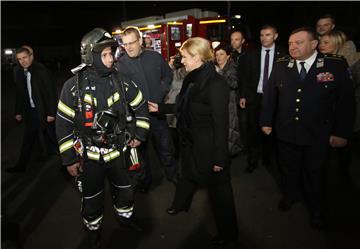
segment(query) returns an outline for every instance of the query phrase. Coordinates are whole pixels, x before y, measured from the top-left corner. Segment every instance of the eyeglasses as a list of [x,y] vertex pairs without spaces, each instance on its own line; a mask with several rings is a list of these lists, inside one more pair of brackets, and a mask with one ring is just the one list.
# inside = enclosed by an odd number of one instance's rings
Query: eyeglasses
[[131,46],[135,44],[135,43],[139,41],[139,39],[137,39],[134,41],[126,43],[122,43],[122,46],[125,47]]

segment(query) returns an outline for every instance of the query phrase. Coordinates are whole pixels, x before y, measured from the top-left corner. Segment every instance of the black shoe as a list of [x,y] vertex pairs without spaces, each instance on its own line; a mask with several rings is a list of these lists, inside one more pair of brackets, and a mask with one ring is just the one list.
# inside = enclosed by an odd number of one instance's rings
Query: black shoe
[[324,219],[321,215],[320,213],[313,213],[310,218],[310,223],[312,228],[316,230],[323,230],[325,227],[325,223]]
[[285,212],[289,211],[292,207],[292,206],[294,203],[294,202],[290,200],[283,198],[285,199],[281,199],[278,205],[278,209],[283,212]]
[[144,229],[140,226],[137,223],[133,217],[129,218],[119,217],[119,223],[124,226],[129,228],[137,232],[143,232]]
[[226,245],[227,244],[237,240],[237,238],[224,238],[218,235],[217,235],[215,236],[211,239],[211,241],[212,243],[217,246],[221,246],[221,247]]
[[25,167],[15,166],[11,168],[7,168],[6,171],[6,172],[11,173],[20,173],[25,172]]
[[258,167],[257,164],[250,164],[244,169],[244,173],[246,173],[250,174]]
[[184,211],[179,209],[178,209],[170,207],[171,208],[169,208],[165,211],[170,215],[174,216],[178,214],[179,212]]

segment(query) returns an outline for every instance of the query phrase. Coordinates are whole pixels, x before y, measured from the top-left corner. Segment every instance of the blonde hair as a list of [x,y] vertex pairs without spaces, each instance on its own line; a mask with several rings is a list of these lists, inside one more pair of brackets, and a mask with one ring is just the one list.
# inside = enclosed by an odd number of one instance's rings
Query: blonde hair
[[340,53],[339,52],[342,48],[347,40],[347,38],[344,32],[338,30],[334,30],[328,33],[323,36],[328,36],[333,44],[334,44],[335,48],[335,49],[334,53],[336,54]]
[[138,27],[134,26],[129,26],[127,27],[121,32],[121,36],[125,36],[131,34],[131,33],[135,34],[135,35],[139,40],[142,36],[141,32]]
[[191,56],[199,55],[200,59],[205,63],[206,62],[213,61],[214,57],[214,54],[211,48],[210,43],[209,41],[203,38],[199,37],[194,37],[186,40],[180,48],[180,51],[186,50]]

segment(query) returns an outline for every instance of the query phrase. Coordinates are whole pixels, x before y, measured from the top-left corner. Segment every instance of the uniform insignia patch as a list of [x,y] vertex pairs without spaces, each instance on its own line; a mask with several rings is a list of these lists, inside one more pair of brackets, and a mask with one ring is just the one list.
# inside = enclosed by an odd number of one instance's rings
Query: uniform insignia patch
[[291,59],[288,64],[287,67],[289,68],[293,68],[294,66],[294,59]]
[[325,72],[317,74],[317,82],[321,83],[324,82],[334,81],[335,79],[334,80],[334,75],[332,73],[328,72]]
[[318,58],[316,65],[316,68],[319,68],[324,67],[324,59],[322,58]]

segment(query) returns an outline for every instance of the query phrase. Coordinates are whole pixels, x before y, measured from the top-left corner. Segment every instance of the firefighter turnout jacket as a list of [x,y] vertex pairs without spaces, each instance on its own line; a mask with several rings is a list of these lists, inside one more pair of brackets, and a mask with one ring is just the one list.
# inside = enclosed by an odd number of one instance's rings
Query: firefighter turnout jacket
[[126,132],[127,116],[131,111],[133,119],[133,126],[131,137],[141,141],[145,141],[147,132],[150,128],[149,115],[146,102],[141,91],[133,81],[129,80],[119,73],[115,71],[106,77],[99,77],[94,70],[90,68],[86,68],[73,77],[66,81],[63,87],[58,104],[57,110],[56,129],[60,152],[64,166],[68,166],[73,164],[79,160],[79,156],[92,160],[106,163],[118,157],[125,151],[127,147],[124,139],[122,144],[116,144],[118,140],[104,141],[103,145],[96,142],[96,138],[101,130],[96,124],[96,118],[99,113],[109,110],[117,115],[115,119],[119,126],[121,132]]

